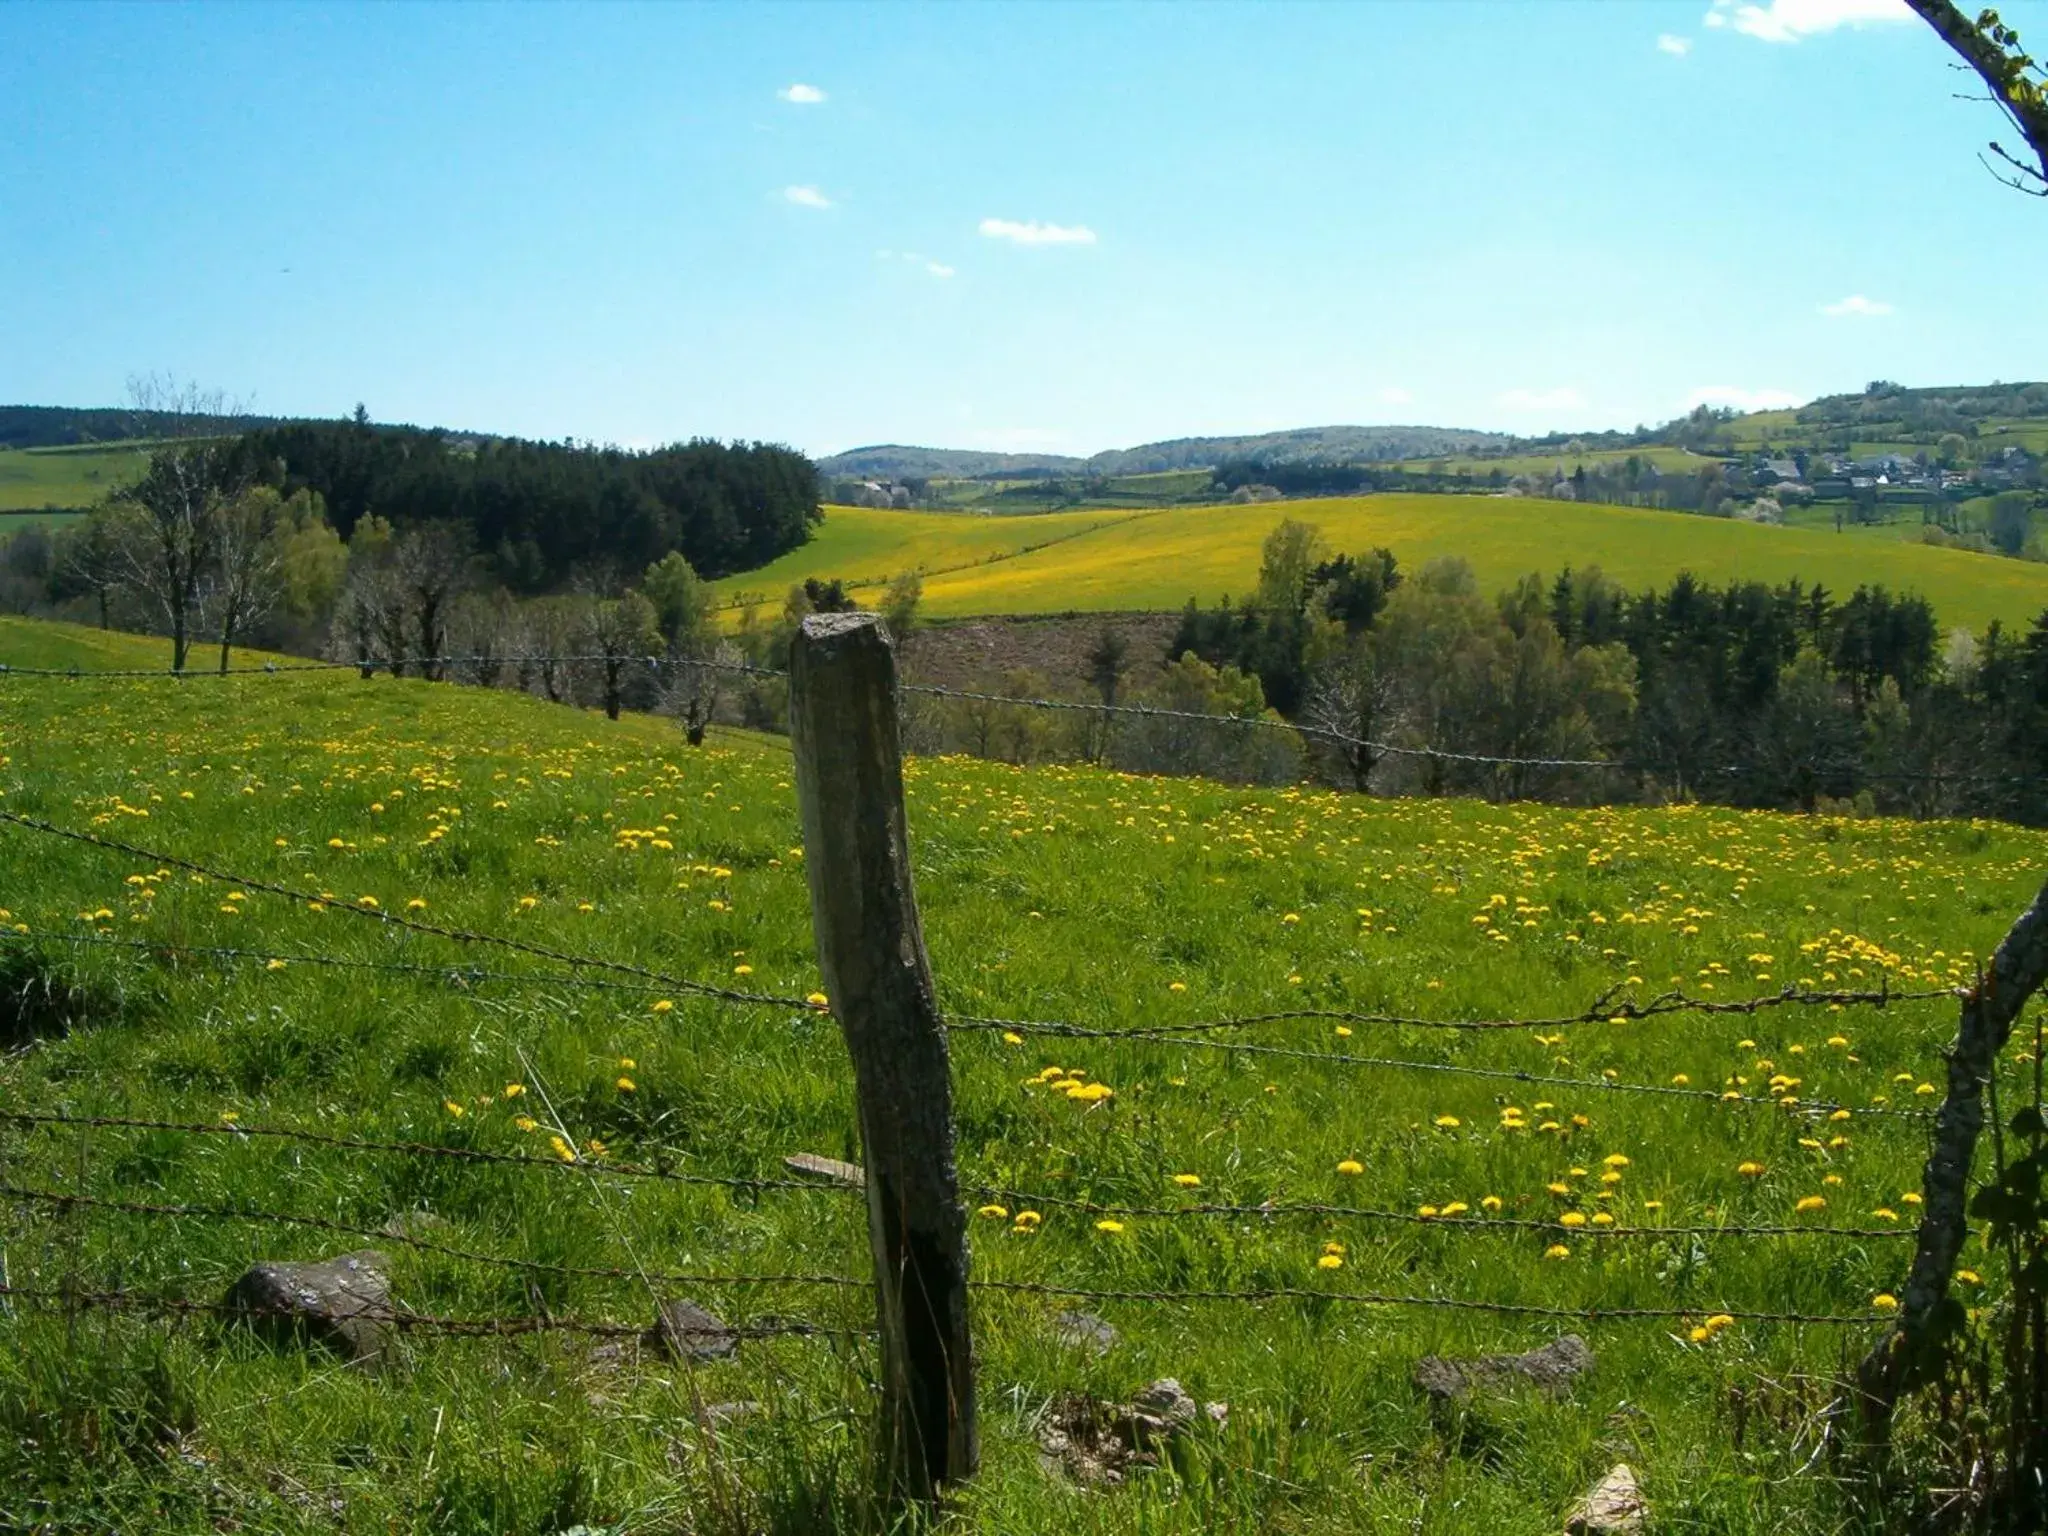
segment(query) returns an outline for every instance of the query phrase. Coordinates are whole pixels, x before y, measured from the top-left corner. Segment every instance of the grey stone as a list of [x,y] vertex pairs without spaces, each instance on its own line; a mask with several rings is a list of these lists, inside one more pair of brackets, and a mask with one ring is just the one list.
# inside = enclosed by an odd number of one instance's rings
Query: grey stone
[[1096,1315],[1083,1311],[1074,1310],[1060,1312],[1052,1319],[1055,1339],[1064,1346],[1100,1356],[1109,1352],[1118,1342],[1119,1336],[1114,1327]]
[[1217,1401],[1200,1406],[1176,1379],[1164,1378],[1145,1386],[1129,1404],[1110,1404],[1078,1393],[1059,1399],[1052,1406],[1039,1435],[1041,1462],[1049,1470],[1062,1471],[1075,1482],[1100,1486],[1118,1486],[1133,1468],[1157,1466],[1173,1442],[1205,1424],[1216,1430],[1228,1424],[1229,1405]]
[[865,1187],[864,1169],[860,1165],[809,1153],[800,1153],[784,1157],[785,1166],[793,1172],[850,1188],[861,1189]]
[[1426,1357],[1417,1364],[1412,1377],[1416,1386],[1434,1401],[1448,1401],[1479,1388],[1495,1389],[1527,1381],[1555,1395],[1565,1393],[1576,1379],[1592,1369],[1596,1360],[1590,1346],[1578,1335],[1565,1335],[1545,1346],[1519,1355],[1496,1355],[1456,1361],[1436,1356]]
[[362,1250],[315,1262],[257,1262],[230,1288],[225,1304],[254,1329],[273,1338],[314,1341],[336,1349],[357,1361],[374,1362],[388,1349],[393,1329],[388,1257],[376,1250]]
[[1622,1462],[1609,1470],[1568,1518],[1566,1528],[1570,1536],[1638,1536],[1647,1521],[1648,1507],[1630,1467]]
[[708,1310],[688,1300],[673,1300],[661,1304],[656,1321],[646,1335],[646,1343],[674,1359],[700,1361],[727,1358],[736,1354],[740,1335]]

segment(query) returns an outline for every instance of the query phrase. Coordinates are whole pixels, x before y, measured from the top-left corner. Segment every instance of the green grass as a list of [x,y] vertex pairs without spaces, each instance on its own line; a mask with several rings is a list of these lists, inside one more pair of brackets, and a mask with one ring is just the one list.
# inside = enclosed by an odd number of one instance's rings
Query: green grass
[[0,513],[52,508],[78,510],[91,506],[141,472],[142,457],[135,444],[0,451]]
[[[638,993],[232,962],[68,945],[83,936],[550,973],[559,968],[406,932],[340,909],[360,905],[775,994],[817,986],[788,756],[742,737],[690,752],[672,727],[440,685],[317,674],[173,683],[0,679],[0,806],[323,894],[325,909],[0,826],[3,997],[54,986],[79,1022],[0,1059],[4,1104],[546,1154],[549,1134],[687,1172],[774,1178],[786,1153],[856,1154],[849,1071],[832,1025],[808,1014]],[[1420,1354],[1534,1346],[1573,1324],[1458,1310],[1345,1304],[1346,1290],[1542,1305],[1860,1313],[1901,1279],[1909,1245],[1888,1239],[1630,1237],[1312,1217],[1095,1220],[1050,1204],[1038,1229],[973,1218],[976,1276],[1125,1291],[1307,1287],[1333,1299],[1095,1306],[1124,1336],[1100,1361],[1054,1342],[1056,1300],[977,1293],[984,1475],[960,1502],[961,1531],[1545,1532],[1614,1459],[1634,1464],[1666,1528],[1780,1535],[1843,1529],[1845,1497],[1790,1415],[1733,1446],[1730,1390],[1836,1370],[1874,1331],[1743,1322],[1699,1346],[1678,1322],[1587,1323],[1599,1369],[1565,1401],[1503,1392],[1437,1421],[1407,1385]],[[1734,999],[1796,981],[1917,988],[1967,977],[2038,883],[2048,837],[2001,827],[1805,819],[1700,808],[1583,810],[1401,801],[935,759],[909,763],[910,828],[933,967],[949,1011],[1121,1028],[1280,1008],[1338,1007],[1450,1018],[1573,1013],[1611,986]],[[1557,1076],[1559,1087],[1146,1042],[955,1034],[952,1049],[962,1179],[1107,1203],[1322,1201],[1401,1211],[1496,1196],[1509,1216],[1611,1211],[1625,1227],[1801,1222],[1905,1228],[1925,1142],[1921,1124],[1861,1112],[1938,1077],[1952,1004],[1475,1034],[1298,1020],[1256,1030],[1262,1044]],[[0,1311],[0,1523],[171,1531],[822,1530],[857,1523],[872,1349],[782,1338],[689,1371],[565,1338],[412,1341],[375,1377],[187,1320]],[[862,1273],[864,1221],[848,1198],[536,1172],[231,1136],[0,1128],[7,1181],[122,1200],[288,1211],[376,1229],[396,1219],[454,1248],[573,1265],[725,1274]],[[11,1285],[117,1287],[212,1300],[252,1258],[325,1256],[357,1240],[251,1222],[156,1217],[0,1204]],[[1122,1492],[1081,1495],[1039,1471],[1032,1424],[1055,1393],[1126,1395],[1161,1374],[1232,1406],[1230,1427]],[[650,1288],[636,1279],[522,1273],[391,1246],[399,1297],[420,1312],[648,1320]],[[156,643],[5,619],[0,662],[148,665]],[[862,1327],[872,1314],[859,1290],[679,1287],[736,1320],[776,1314]],[[1761,1098],[1777,1072],[1804,1103],[1853,1105],[1848,1121],[1715,1099],[1724,1086]],[[1056,1064],[1115,1089],[1092,1107],[1030,1082]],[[715,1436],[697,1427],[693,1402],[763,1405]],[[1605,1081],[1698,1090],[1695,1099],[1611,1092]]]
[[[2023,627],[2048,605],[2048,566],[1920,545],[1897,537],[1897,530],[1773,528],[1651,510],[1500,497],[1389,495],[1259,505],[1173,509],[1116,520],[1090,513],[991,526],[942,516],[832,509],[812,542],[765,569],[719,583],[722,593],[774,593],[807,576],[875,577],[917,564],[936,572],[925,580],[924,610],[934,616],[1098,610],[1171,609],[1253,589],[1264,535],[1284,517],[1316,523],[1337,550],[1359,551],[1384,544],[1412,572],[1433,557],[1455,555],[1469,560],[1485,589],[1501,588],[1528,574],[1596,564],[1630,589],[1663,584],[1683,569],[1709,581],[1819,582],[1843,596],[1864,582],[1925,595],[1944,624],[1981,629],[1994,618]],[[957,570],[969,548],[1010,556]],[[1044,537],[1043,529],[1074,536],[1029,553],[1021,546]]]

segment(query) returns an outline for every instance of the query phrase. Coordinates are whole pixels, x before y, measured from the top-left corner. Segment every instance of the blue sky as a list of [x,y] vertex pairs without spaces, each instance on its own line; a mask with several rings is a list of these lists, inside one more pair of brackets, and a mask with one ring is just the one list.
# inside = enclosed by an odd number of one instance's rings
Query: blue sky
[[[1532,431],[1659,421],[1702,397],[1740,404],[1857,388],[1873,376],[1936,384],[2048,375],[2048,205],[1998,187],[1975,157],[2001,125],[1897,0],[1353,0],[1353,4],[867,5],[0,5],[0,402],[118,404],[130,374],[170,370],[280,414],[339,415],[363,399],[377,418],[643,445],[694,435],[779,439],[816,453],[880,441],[1081,453],[1163,437],[1340,422],[1426,422]],[[2003,9],[2024,34],[2048,32],[2048,3],[2014,0]]]

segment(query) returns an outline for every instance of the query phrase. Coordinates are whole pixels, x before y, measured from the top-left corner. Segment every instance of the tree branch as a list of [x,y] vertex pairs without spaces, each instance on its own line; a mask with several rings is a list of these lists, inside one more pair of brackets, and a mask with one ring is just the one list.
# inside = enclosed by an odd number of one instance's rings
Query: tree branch
[[[1984,26],[1972,20],[1950,0],[1905,0],[1906,4],[1932,27],[1936,34],[1984,80],[1997,104],[2023,137],[2034,158],[2032,164],[1993,142],[1991,150],[2023,174],[2020,190],[2048,198],[2048,94],[2027,73],[2031,61],[2017,51],[2017,38],[2010,53]],[[1983,20],[1995,27],[1995,18],[1988,12]]]

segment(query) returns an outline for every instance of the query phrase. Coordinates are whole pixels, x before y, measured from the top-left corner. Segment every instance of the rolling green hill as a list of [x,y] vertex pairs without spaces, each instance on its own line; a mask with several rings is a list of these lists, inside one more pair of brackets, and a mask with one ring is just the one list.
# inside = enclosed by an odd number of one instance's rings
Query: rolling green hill
[[[2048,606],[2048,565],[1929,547],[1876,532],[1781,528],[1640,509],[1513,498],[1386,494],[1370,497],[1166,510],[1117,518],[1082,512],[1028,520],[963,519],[955,516],[832,508],[811,543],[763,569],[717,584],[728,597],[757,592],[777,601],[790,583],[809,577],[875,579],[919,565],[926,570],[924,610],[934,616],[1180,608],[1190,597],[1208,603],[1225,594],[1243,595],[1255,584],[1261,540],[1284,516],[1315,523],[1337,550],[1386,547],[1410,570],[1442,555],[1469,560],[1484,587],[1495,590],[1529,573],[1596,565],[1631,589],[1664,583],[1684,569],[1714,583],[1749,578],[1775,584],[1794,578],[1844,593],[1863,583],[1926,595],[1943,623],[1980,629],[1994,619],[2022,626]],[[1033,550],[1049,530],[1059,538]]]

